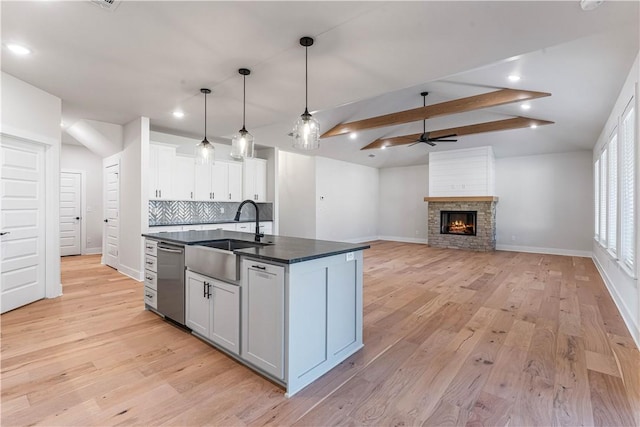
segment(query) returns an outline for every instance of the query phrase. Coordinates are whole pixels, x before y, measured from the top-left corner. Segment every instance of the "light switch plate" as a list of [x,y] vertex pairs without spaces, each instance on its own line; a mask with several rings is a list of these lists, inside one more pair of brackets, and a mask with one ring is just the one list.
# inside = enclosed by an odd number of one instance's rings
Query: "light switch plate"
[[349,261],[353,261],[354,259],[354,253],[352,252],[346,254],[346,259],[347,263]]

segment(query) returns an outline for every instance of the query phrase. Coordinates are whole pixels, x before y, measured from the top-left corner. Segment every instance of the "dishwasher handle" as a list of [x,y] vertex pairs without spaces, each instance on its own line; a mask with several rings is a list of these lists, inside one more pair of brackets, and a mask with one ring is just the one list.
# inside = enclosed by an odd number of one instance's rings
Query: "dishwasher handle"
[[182,254],[184,250],[180,249],[173,249],[160,246],[158,244],[157,249],[165,252],[176,253]]

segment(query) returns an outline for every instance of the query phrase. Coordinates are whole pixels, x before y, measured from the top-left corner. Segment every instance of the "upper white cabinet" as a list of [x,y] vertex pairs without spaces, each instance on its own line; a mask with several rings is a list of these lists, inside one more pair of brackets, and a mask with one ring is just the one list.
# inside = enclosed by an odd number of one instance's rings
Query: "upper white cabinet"
[[176,155],[174,162],[174,171],[172,193],[173,200],[195,200],[195,178],[194,167],[195,163],[193,157]]
[[242,189],[242,165],[239,163],[223,162],[218,161],[212,166],[195,165],[195,200],[204,201],[229,201],[236,202],[242,200],[241,187]]
[[149,149],[149,200],[166,200],[173,199],[172,190],[172,179],[174,174],[173,168],[175,155],[175,147],[167,145],[154,144],[150,144]]
[[245,159],[243,167],[243,198],[258,202],[262,202],[266,201],[267,175],[267,161],[263,159],[254,158],[250,159]]

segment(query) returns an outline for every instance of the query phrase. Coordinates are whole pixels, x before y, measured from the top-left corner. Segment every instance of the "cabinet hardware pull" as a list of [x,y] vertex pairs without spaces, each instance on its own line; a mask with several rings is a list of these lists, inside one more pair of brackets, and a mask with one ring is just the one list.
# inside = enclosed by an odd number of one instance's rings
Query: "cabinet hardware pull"
[[207,283],[207,299],[210,299],[211,295],[211,284],[209,283]]
[[193,192],[190,193],[190,198],[193,199]]
[[231,200],[231,193],[229,193],[229,200]]
[[153,279],[151,276],[146,276],[146,279],[150,281],[154,280]]
[[203,298],[207,296],[206,288],[207,282],[203,282]]
[[150,299],[154,296],[151,294],[146,294],[146,297]]
[[252,268],[254,268],[262,270],[266,270],[266,267],[264,266],[257,265],[253,265]]
[[159,197],[163,197],[162,196],[161,194],[162,194],[160,189],[159,191],[158,189],[159,193]]
[[155,264],[151,261],[146,261],[146,264],[148,265],[152,265]]

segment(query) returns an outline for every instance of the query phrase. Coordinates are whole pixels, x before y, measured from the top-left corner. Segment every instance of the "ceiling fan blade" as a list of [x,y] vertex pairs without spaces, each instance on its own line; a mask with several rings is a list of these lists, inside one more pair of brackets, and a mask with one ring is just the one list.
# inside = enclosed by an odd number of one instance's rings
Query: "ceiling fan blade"
[[442,142],[457,142],[457,140],[455,139],[432,139],[429,141]]
[[443,139],[441,138],[447,138],[457,136],[455,133],[451,133],[453,134],[443,135],[444,136],[429,137],[428,139],[436,141],[441,140]]
[[430,140],[425,140],[427,141],[421,141],[419,142],[423,142],[433,147],[437,146],[436,145],[435,143]]
[[381,138],[377,139],[360,150],[374,149],[378,148],[382,148],[383,146],[388,147],[410,144],[416,142],[420,142],[419,139],[422,134],[413,134],[409,135],[385,138]]
[[476,124],[452,128],[440,130],[430,132],[430,139],[445,138],[452,136],[458,136],[505,130],[524,128],[533,125],[541,126],[551,124],[555,122],[518,116],[518,117],[507,119]]
[[551,93],[511,89],[503,89],[492,92],[453,100],[408,110],[336,125],[320,137],[325,138],[344,134],[352,132],[400,124],[446,115],[464,112],[533,99],[549,96]]

